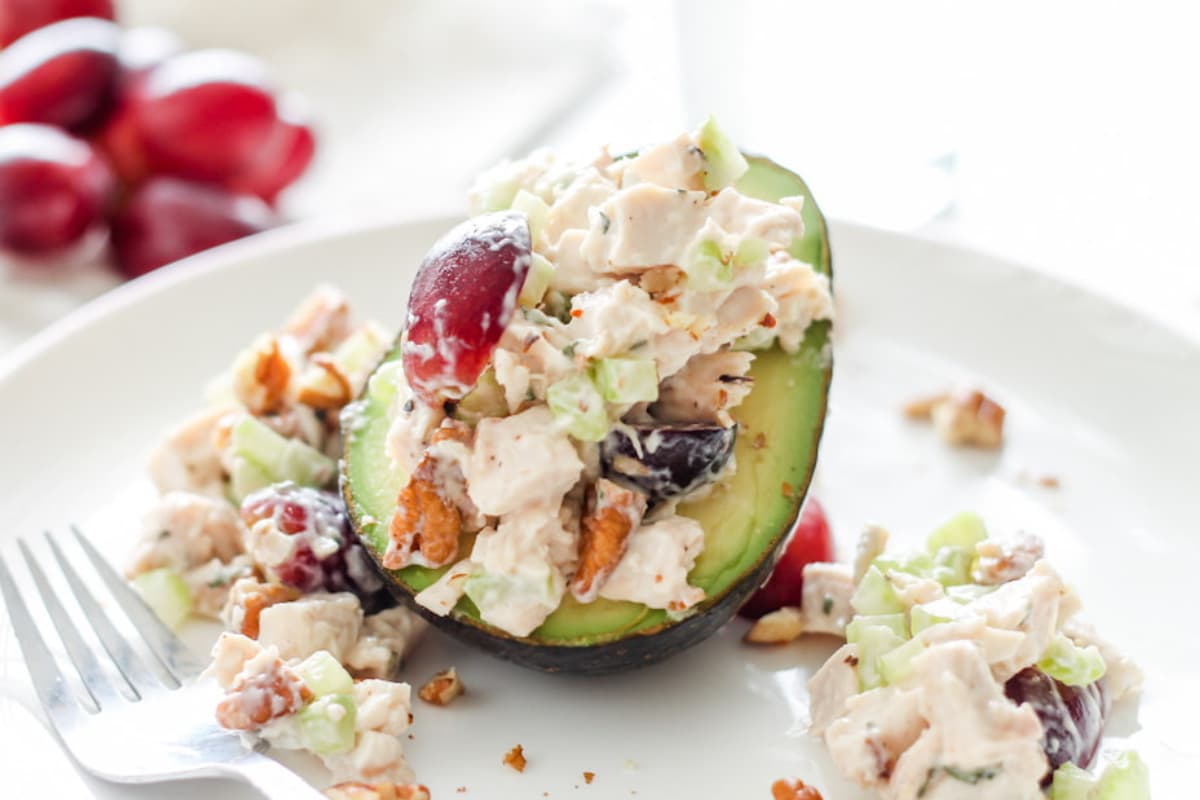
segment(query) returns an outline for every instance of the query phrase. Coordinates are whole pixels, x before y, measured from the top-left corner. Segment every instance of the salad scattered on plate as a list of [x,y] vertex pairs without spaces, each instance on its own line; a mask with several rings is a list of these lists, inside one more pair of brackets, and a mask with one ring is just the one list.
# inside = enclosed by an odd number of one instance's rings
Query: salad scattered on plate
[[[333,774],[335,798],[428,798],[404,757],[402,739],[414,716],[402,662],[431,624],[495,655],[546,671],[611,672],[661,660],[710,636],[739,610],[757,619],[746,640],[781,643],[811,632],[846,639],[810,682],[812,726],[843,775],[889,800],[1023,798],[1139,800],[1149,796],[1144,768],[1134,754],[1121,755],[1098,776],[1088,773],[1109,707],[1141,685],[1137,668],[1077,617],[1081,602],[1049,564],[1037,537],[990,538],[978,517],[963,514],[932,534],[920,553],[891,554],[882,527],[865,532],[853,567],[834,563],[827,525],[812,501],[791,541],[815,464],[831,373],[829,331],[834,312],[826,225],[802,180],[766,159],[744,157],[711,120],[694,132],[636,152],[569,163],[543,151],[483,174],[470,194],[473,217],[436,242],[417,270],[401,335],[354,318],[345,296],[321,287],[278,329],[258,337],[210,389],[210,407],[171,432],[150,461],[161,496],[128,566],[131,579],[166,621],[208,616],[224,623],[208,673],[225,690],[215,715],[223,727],[318,755]],[[443,706],[463,691],[454,668],[432,677],[418,696]],[[801,780],[779,780],[774,796],[817,800],[821,793]]]

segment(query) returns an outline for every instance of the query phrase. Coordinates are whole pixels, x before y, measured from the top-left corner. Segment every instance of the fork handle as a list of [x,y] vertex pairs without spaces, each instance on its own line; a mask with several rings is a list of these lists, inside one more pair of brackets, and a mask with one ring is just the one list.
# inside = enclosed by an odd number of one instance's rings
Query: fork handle
[[250,753],[244,758],[238,760],[231,765],[236,772],[269,800],[324,800],[326,796],[294,772],[278,762],[264,755],[257,753]]

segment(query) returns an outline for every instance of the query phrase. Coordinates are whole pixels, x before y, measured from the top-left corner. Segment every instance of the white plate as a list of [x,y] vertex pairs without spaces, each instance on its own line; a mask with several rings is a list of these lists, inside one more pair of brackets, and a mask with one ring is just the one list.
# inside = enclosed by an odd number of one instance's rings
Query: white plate
[[[864,521],[884,521],[901,540],[915,540],[956,510],[978,509],[1000,530],[1020,525],[1046,536],[1050,555],[1082,592],[1090,615],[1149,670],[1143,703],[1118,709],[1109,744],[1137,746],[1151,763],[1158,796],[1178,796],[1200,765],[1200,744],[1194,732],[1200,709],[1200,637],[1195,636],[1197,543],[1196,453],[1200,452],[1200,348],[1126,311],[1012,265],[945,246],[854,227],[834,226],[834,254],[841,317],[830,419],[816,491],[831,511],[843,557]],[[393,322],[400,318],[409,276],[422,253],[448,220],[347,231],[285,229],[223,249],[124,287],[59,325],[0,366],[0,549],[13,564],[15,538],[77,520],[119,562],[150,492],[142,467],[145,455],[162,430],[201,404],[201,389],[256,332],[273,326],[314,283],[327,280],[345,288],[364,313]],[[736,621],[708,642],[662,665],[624,676],[591,679],[537,674],[473,653],[435,634],[406,668],[414,683],[451,663],[460,669],[470,694],[446,710],[419,705],[409,759],[437,797],[526,798],[574,793],[597,798],[764,797],[776,777],[801,776],[834,800],[864,797],[837,777],[821,746],[806,736],[806,678],[832,649],[832,641],[812,640],[773,651],[740,646],[743,623]],[[979,381],[1009,408],[1009,440],[999,456],[947,450],[927,429],[901,420],[898,408],[907,399],[965,379]],[[11,633],[0,621],[0,692],[33,703]],[[518,775],[499,763],[504,752],[523,743],[530,768]],[[158,797],[162,789],[95,786],[101,797]],[[172,796],[197,798],[215,787],[208,782]],[[1057,491],[1036,484],[1043,474],[1062,480]]]

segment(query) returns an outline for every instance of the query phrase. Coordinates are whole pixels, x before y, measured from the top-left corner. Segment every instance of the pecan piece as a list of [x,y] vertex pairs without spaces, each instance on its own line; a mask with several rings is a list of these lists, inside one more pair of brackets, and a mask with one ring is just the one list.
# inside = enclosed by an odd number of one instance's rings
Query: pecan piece
[[419,691],[419,697],[425,702],[438,706],[446,706],[455,698],[464,693],[465,688],[454,666],[444,671],[436,673]]
[[291,365],[281,352],[278,341],[274,336],[266,335],[258,339],[253,346],[238,357],[233,370],[232,388],[236,397],[252,414],[260,415],[278,412],[284,407],[292,372]]
[[629,536],[639,524],[646,510],[647,498],[645,494],[619,485],[601,477],[589,492],[581,527],[579,566],[571,583],[571,593],[581,602],[590,602],[596,599],[600,588],[620,561],[627,548]]
[[771,789],[773,800],[823,800],[821,793],[814,787],[806,785],[802,780],[796,779],[790,781],[781,779],[774,782]]
[[326,353],[314,353],[309,360],[309,366],[302,375],[297,388],[297,401],[314,409],[332,410],[341,408],[353,399],[353,389],[349,379],[341,370],[333,358]]
[[390,544],[383,558],[383,566],[389,569],[401,568],[411,563],[413,552],[420,552],[428,566],[442,566],[449,563],[457,556],[459,535],[462,527],[462,517],[458,508],[441,496],[431,476],[434,470],[433,459],[426,454],[412,479],[399,493],[398,505],[389,525]]
[[298,590],[282,584],[262,583],[253,578],[239,579],[231,590],[228,602],[230,606],[225,615],[228,622],[234,625],[241,634],[253,639],[258,639],[260,617],[263,610],[275,604],[297,600],[301,595]]
[[349,302],[340,292],[330,287],[320,287],[305,299],[284,325],[283,332],[295,338],[306,353],[331,350],[351,333],[351,316]]
[[527,764],[527,760],[524,754],[522,745],[517,744],[509,751],[504,756],[502,763],[518,772],[523,772]]
[[970,446],[986,449],[995,449],[1001,446],[1003,439],[1003,429],[1006,413],[1004,408],[979,390],[967,390],[942,394],[908,403],[903,410],[910,419],[931,420],[935,429],[945,442],[955,446]]
[[373,784],[358,782],[343,782],[325,789],[325,795],[331,800],[430,800],[431,795],[425,786],[417,784],[405,784],[381,783]]
[[248,731],[260,728],[273,720],[295,713],[313,699],[313,694],[304,684],[300,677],[277,657],[265,669],[239,673],[215,711],[218,724],[227,729]]

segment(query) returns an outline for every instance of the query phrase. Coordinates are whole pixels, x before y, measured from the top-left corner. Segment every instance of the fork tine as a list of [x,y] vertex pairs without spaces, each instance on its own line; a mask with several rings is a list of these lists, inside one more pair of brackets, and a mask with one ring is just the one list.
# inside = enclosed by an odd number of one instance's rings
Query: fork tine
[[46,644],[18,591],[16,584],[2,556],[0,556],[0,592],[3,596],[14,632],[24,658],[28,672],[43,707],[56,726],[77,721],[80,715],[80,706],[70,690],[58,665]]
[[69,657],[97,709],[102,708],[105,703],[116,700],[117,694],[90,647],[84,641],[73,622],[57,598],[37,560],[23,539],[18,539],[17,543],[52,622],[62,641]]
[[[80,578],[52,535],[47,531],[45,537],[53,555],[86,617],[110,658],[128,684],[140,696],[157,689],[160,683],[150,672],[125,638],[117,631],[93,595]],[[161,682],[171,688],[177,688],[181,685],[163,664],[163,670],[170,680]]]
[[154,654],[167,668],[170,674],[181,683],[198,675],[204,669],[183,643],[158,617],[144,602],[141,598],[108,563],[76,526],[72,525],[70,530],[120,607],[124,610],[147,645]]

